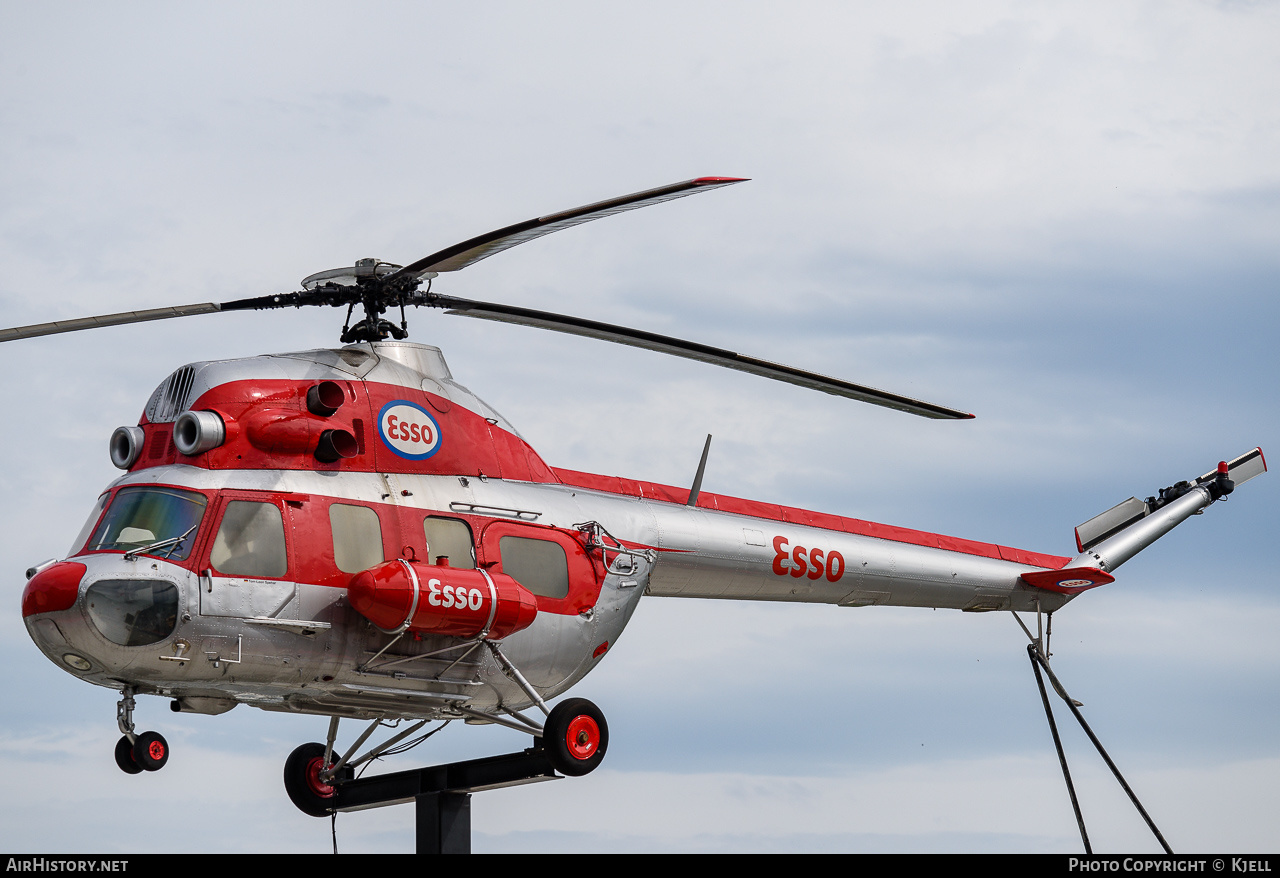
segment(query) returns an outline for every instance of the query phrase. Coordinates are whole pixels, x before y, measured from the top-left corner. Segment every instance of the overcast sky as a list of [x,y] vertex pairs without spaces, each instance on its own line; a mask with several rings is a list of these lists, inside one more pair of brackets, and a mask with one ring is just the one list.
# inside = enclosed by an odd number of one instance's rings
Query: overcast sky
[[[488,3],[0,4],[0,326],[291,291],[303,276],[369,256],[404,263],[493,227],[703,174],[751,177],[752,182],[603,220],[530,243],[436,282],[438,292],[578,315],[684,337],[975,412],[973,422],[932,422],[633,348],[428,313],[410,314],[411,339],[441,346],[456,377],[509,418],[552,466],[688,485],[707,433],[716,435],[703,489],[1059,554],[1073,554],[1072,527],[1131,495],[1143,497],[1258,445],[1278,449],[1276,328],[1280,248],[1280,8],[1266,3]],[[1009,615],[646,599],[610,657],[573,692],[601,704],[613,732],[607,760],[595,775],[474,797],[476,851],[1079,851],[1079,841],[1019,629]],[[238,709],[222,717],[176,716],[162,699],[140,698],[138,725],[167,735],[174,755],[164,771],[130,778],[113,765],[115,692],[81,684],[37,652],[19,618],[23,569],[66,550],[97,495],[117,474],[106,454],[111,430],[136,421],[151,390],[182,363],[336,344],[341,311],[212,315],[0,345],[7,385],[0,551],[11,586],[0,651],[9,680],[0,718],[9,794],[0,805],[0,849],[40,851],[328,851],[330,823],[300,815],[283,793],[281,764],[297,743],[324,738],[325,720]],[[1055,667],[1176,852],[1275,851],[1280,812],[1280,603],[1275,592],[1277,483],[1272,473],[1181,527],[1055,617]],[[1061,704],[1057,710],[1095,851],[1159,850]],[[412,851],[412,808],[398,807],[338,817],[342,851]],[[528,739],[504,730],[452,726],[389,769],[521,749]]]

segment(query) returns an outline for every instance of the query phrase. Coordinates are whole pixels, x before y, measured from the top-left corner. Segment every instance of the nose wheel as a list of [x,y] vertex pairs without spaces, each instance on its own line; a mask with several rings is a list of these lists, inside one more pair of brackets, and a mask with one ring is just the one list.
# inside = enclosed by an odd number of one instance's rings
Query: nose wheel
[[169,747],[164,737],[156,732],[145,732],[131,741],[128,735],[121,736],[115,747],[115,762],[126,774],[137,774],[143,771],[157,771],[167,763],[169,752]]
[[132,716],[135,705],[133,689],[126,688],[117,707],[118,725],[123,735],[116,744],[114,755],[118,767],[127,774],[137,774],[143,771],[157,771],[167,763],[170,751],[166,739],[159,732],[150,731],[139,734],[135,733]]

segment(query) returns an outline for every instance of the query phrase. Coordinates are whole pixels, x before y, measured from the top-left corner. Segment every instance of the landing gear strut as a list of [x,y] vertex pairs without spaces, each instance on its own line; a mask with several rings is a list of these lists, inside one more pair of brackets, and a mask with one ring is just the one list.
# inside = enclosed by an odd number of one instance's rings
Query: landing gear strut
[[117,706],[117,716],[118,726],[122,734],[115,747],[115,761],[122,771],[129,774],[137,774],[143,771],[157,771],[167,763],[170,751],[166,739],[157,732],[151,731],[136,735],[132,716],[135,705],[134,688],[126,687]]
[[389,751],[391,747],[419,730],[426,721],[415,723],[360,757],[354,755],[383,720],[375,719],[343,756],[334,749],[339,717],[331,718],[327,743],[304,744],[295,749],[284,765],[284,783],[293,804],[308,815],[321,817],[336,813],[415,801],[417,852],[422,853],[471,853],[471,794],[477,792],[554,779],[559,775],[583,776],[600,765],[608,746],[608,727],[601,709],[584,698],[567,699],[549,710],[545,725],[541,726],[511,710],[504,714],[479,712],[455,704],[455,711],[533,734],[534,746],[520,752],[356,779],[354,768]]

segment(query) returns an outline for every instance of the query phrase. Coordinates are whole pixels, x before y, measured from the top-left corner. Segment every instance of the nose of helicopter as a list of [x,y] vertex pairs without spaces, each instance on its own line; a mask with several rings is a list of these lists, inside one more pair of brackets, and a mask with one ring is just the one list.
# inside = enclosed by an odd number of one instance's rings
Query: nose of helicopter
[[75,561],[64,561],[36,569],[23,592],[22,612],[29,635],[47,657],[75,673],[105,673],[136,661],[135,648],[158,643],[171,635],[177,626],[181,592],[176,579],[158,574],[139,576],[130,563],[113,556]]
[[22,614],[24,618],[38,614],[70,609],[74,604],[78,595],[80,583],[87,570],[86,565],[78,562],[64,561],[53,564],[38,572],[28,580],[22,596]]
[[[65,665],[64,669],[80,675],[90,670],[95,666],[76,650],[62,629],[67,626],[69,611],[74,608],[79,595],[80,585],[87,572],[87,565],[78,562],[62,561],[38,568],[28,581],[22,595],[22,614],[29,634],[36,645],[53,661]],[[71,630],[79,627],[72,623]]]

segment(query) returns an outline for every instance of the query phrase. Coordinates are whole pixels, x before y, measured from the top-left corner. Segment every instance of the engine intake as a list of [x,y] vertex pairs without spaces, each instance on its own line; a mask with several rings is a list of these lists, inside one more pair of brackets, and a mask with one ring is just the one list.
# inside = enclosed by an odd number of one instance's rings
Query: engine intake
[[120,426],[114,431],[109,442],[109,453],[111,461],[118,469],[127,470],[136,462],[141,453],[145,439],[144,431],[139,427]]
[[226,438],[226,427],[221,417],[216,412],[187,410],[180,415],[176,420],[173,432],[174,445],[181,454],[193,456],[223,445]]

